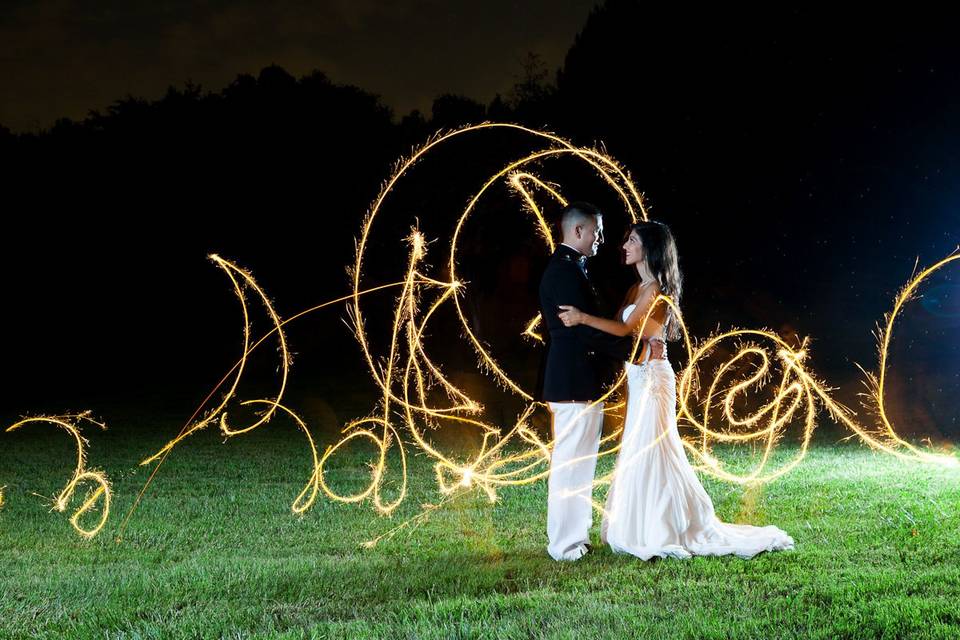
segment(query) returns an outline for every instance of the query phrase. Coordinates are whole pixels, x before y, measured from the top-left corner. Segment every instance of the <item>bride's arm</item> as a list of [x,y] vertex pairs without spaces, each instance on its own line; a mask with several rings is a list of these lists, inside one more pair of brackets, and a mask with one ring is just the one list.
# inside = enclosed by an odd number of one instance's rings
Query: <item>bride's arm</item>
[[[599,317],[585,313],[574,307],[567,305],[560,305],[562,311],[559,315],[565,326],[574,326],[582,324],[616,336],[626,336],[638,331],[648,311],[656,299],[659,292],[657,286],[648,286],[642,288],[638,291],[634,309],[624,322],[618,320]],[[645,339],[659,335],[662,326],[651,316],[647,321],[641,336]]]
[[581,311],[575,307],[568,305],[559,305],[562,311],[559,315],[565,326],[574,326],[582,324],[615,336],[626,336],[632,333],[628,325],[623,322],[591,315]]

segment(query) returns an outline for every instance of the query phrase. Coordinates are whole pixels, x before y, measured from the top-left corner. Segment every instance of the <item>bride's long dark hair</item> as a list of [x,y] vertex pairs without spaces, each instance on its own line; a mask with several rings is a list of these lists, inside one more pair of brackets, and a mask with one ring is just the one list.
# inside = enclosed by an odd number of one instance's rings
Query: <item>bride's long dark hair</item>
[[[632,225],[631,230],[636,232],[641,241],[646,262],[651,273],[657,280],[661,293],[670,297],[679,308],[682,290],[682,277],[679,267],[677,249],[673,234],[667,225],[654,221],[644,221]],[[668,306],[664,326],[666,335],[669,340],[679,339],[681,335],[679,321],[673,309]]]

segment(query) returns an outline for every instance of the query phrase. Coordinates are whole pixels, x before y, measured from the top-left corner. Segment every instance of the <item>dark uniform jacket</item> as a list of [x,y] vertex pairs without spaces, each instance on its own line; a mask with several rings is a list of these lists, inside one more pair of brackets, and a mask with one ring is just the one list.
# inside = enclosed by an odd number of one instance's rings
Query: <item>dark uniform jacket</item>
[[606,383],[610,382],[629,355],[632,347],[631,336],[617,337],[584,325],[565,327],[558,316],[560,304],[571,305],[590,315],[600,316],[602,306],[597,293],[590,281],[584,258],[580,253],[568,246],[559,244],[541,278],[539,293],[542,317],[548,332],[546,354],[541,376],[540,399],[545,402],[580,401],[594,401],[602,395]]

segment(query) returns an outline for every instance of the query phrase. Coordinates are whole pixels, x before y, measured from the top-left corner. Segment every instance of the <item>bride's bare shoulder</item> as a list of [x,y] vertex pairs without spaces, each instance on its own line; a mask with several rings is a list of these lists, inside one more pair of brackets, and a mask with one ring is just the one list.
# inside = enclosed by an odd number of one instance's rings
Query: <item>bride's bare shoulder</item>
[[633,302],[638,308],[645,311],[652,306],[660,293],[660,289],[657,281],[645,283],[638,283]]
[[634,285],[633,292],[633,300],[638,304],[645,300],[649,300],[654,298],[660,294],[660,287],[656,280],[646,283],[638,283]]

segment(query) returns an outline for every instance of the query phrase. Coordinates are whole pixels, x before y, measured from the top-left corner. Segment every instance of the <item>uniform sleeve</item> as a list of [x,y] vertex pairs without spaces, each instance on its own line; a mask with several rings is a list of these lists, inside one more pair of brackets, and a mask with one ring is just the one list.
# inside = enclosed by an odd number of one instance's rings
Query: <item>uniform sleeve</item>
[[[618,360],[628,360],[633,344],[632,336],[615,336],[582,324],[569,328],[578,339],[595,351],[608,357]],[[555,319],[560,310],[556,306],[561,304],[574,306],[582,310],[592,309],[593,305],[588,299],[586,287],[577,279],[571,278],[556,279],[552,281],[553,287],[551,298],[554,308],[542,310],[546,313],[552,313]]]

